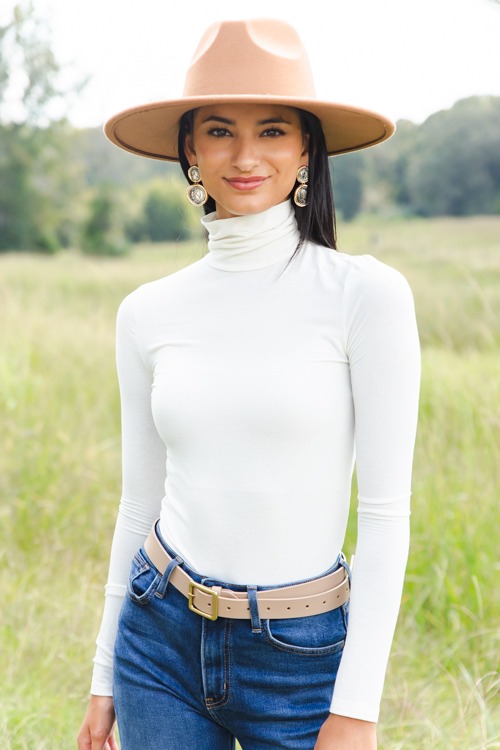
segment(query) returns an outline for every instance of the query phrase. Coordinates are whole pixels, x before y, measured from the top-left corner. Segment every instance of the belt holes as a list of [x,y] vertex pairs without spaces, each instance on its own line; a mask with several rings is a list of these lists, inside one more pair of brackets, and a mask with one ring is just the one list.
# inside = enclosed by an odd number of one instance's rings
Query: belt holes
[[307,609],[308,608],[309,608],[310,605],[305,605]]
[[338,594],[337,597],[338,600],[340,598],[340,594]]
[[249,607],[245,608],[247,609],[248,612],[250,608]]
[[288,610],[290,610],[292,608],[288,606],[287,609]]
[[229,606],[227,606],[226,609],[229,610],[232,608]]
[[268,607],[265,609],[270,610],[270,607]]
[[326,605],[326,600],[325,600],[322,602],[324,606],[325,603]]

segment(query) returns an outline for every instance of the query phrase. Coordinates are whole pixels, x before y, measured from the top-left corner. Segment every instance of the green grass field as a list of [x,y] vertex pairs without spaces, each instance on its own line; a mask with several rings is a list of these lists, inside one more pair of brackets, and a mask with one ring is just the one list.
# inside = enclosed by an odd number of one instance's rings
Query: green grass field
[[[2,607],[0,613],[0,750],[65,750],[73,747],[87,699],[95,638],[100,620],[108,553],[120,491],[119,405],[114,366],[114,324],[119,301],[141,282],[168,274],[203,255],[203,242],[187,245],[141,246],[127,259],[97,260],[70,253],[51,258],[9,254],[0,257],[1,352],[0,367],[0,531]],[[370,253],[405,273],[414,290],[423,350],[421,409],[413,483],[412,544],[403,602],[380,717],[379,748],[394,750],[475,750],[500,747],[499,648],[500,625],[498,544],[500,447],[500,218],[364,221],[340,227],[341,249],[353,254]],[[354,545],[354,513],[345,547],[349,555]]]

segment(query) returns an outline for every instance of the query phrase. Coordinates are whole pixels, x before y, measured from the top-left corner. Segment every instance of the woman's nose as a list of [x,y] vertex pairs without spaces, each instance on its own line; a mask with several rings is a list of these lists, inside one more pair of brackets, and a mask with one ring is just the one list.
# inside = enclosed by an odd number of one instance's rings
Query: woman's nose
[[233,166],[242,172],[248,172],[255,168],[260,163],[260,155],[258,146],[253,138],[239,138],[234,141]]

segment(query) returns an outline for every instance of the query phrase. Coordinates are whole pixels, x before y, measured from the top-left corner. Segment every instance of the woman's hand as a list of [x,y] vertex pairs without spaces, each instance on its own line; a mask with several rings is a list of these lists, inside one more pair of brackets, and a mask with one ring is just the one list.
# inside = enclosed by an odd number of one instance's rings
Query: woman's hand
[[333,714],[330,714],[322,726],[317,739],[314,750],[376,750],[377,746],[376,727],[376,723],[356,719]]
[[113,698],[106,696],[91,696],[89,704],[78,735],[77,742],[79,750],[118,750],[118,746],[114,736],[115,716]]

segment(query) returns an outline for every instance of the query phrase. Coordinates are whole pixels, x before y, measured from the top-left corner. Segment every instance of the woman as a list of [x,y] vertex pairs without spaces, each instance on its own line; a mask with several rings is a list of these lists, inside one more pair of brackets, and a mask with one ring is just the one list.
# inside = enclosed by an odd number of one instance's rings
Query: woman
[[[107,136],[120,147],[148,157],[179,161],[191,184],[187,197],[208,212],[202,221],[209,235],[207,256],[175,274],[137,289],[123,301],[118,315],[117,356],[122,406],[123,452],[123,493],[113,542],[103,621],[98,640],[90,703],[78,738],[79,750],[114,750],[113,728],[116,711],[123,750],[232,749],[236,736],[244,749],[372,750],[386,665],[398,611],[407,555],[411,466],[416,426],[420,360],[412,295],[402,275],[368,255],[355,257],[336,252],[328,156],[385,141],[395,129],[383,116],[316,100],[308,63],[296,31],[278,20],[217,23],[204,34],[189,70],[183,99],[138,107],[115,116],[106,125]],[[359,491],[357,556],[350,589],[350,571],[342,554],[355,453]]]

